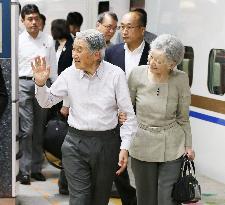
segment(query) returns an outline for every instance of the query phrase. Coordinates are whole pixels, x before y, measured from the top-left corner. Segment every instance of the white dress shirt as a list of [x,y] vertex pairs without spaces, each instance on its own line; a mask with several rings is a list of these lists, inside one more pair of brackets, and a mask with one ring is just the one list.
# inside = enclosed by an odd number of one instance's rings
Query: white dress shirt
[[131,72],[134,67],[138,66],[140,61],[143,50],[145,45],[145,41],[143,41],[140,45],[139,47],[132,51],[130,51],[126,43],[124,44],[125,54],[125,68],[126,78],[128,79]]
[[40,31],[38,35],[35,39],[25,30],[19,35],[19,53],[18,51],[19,57],[18,61],[19,77],[25,76],[28,77],[33,77],[32,69],[31,64],[35,57],[39,56],[47,58],[46,59],[47,65],[50,65],[51,68],[50,77],[53,82],[57,77],[57,73],[56,54],[54,44],[54,42],[51,36]]
[[70,104],[68,123],[70,126],[80,130],[93,131],[102,131],[114,129],[118,123],[118,110],[127,114],[127,120],[120,128],[120,134],[122,142],[121,145],[121,149],[129,149],[131,141],[137,130],[137,123],[130,97],[125,75],[122,69],[107,62],[103,61],[93,76],[89,76],[83,71],[76,69],[74,65],[64,70],[50,88],[36,86],[36,97],[41,107],[48,108],[62,100],[64,97],[68,96]]

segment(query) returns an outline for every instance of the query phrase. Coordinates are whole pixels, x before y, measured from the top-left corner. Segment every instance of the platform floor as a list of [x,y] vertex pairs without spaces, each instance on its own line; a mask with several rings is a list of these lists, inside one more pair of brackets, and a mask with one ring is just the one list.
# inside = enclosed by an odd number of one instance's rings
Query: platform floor
[[[18,190],[18,195],[16,199],[16,204],[19,205],[68,205],[68,196],[59,195],[58,192],[57,179],[59,171],[50,165],[46,165],[43,171],[44,175],[46,176],[47,180],[46,182],[42,182],[32,181],[31,185],[22,185],[18,184],[19,189]],[[198,202],[197,205],[225,205],[225,184],[219,183],[200,174],[198,174],[197,177],[201,185],[202,189],[202,198],[201,202]],[[110,199],[109,205],[121,205],[121,201],[118,199]],[[130,173],[131,181],[132,184],[134,184],[134,179],[132,173]],[[7,205],[7,203],[2,204],[0,199],[0,205]]]
[[[50,165],[48,165],[43,169],[43,173],[46,177],[47,181],[43,182],[31,181],[31,185],[24,185],[18,184],[18,195],[16,198],[16,205],[68,205],[68,196],[58,194],[58,184],[57,186],[58,180],[59,170]],[[112,198],[110,201],[108,205],[121,205],[121,201],[120,199]],[[8,204],[3,204],[6,205]]]

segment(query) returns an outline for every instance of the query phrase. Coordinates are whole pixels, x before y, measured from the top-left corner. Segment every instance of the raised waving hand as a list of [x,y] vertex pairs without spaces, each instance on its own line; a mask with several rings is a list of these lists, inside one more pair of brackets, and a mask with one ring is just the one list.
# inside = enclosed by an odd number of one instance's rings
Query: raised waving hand
[[48,78],[49,78],[50,72],[50,66],[48,66],[46,65],[46,61],[44,57],[41,57],[39,56],[34,59],[34,62],[31,62],[32,69],[33,71],[33,75],[35,82],[35,84],[41,87],[45,85]]

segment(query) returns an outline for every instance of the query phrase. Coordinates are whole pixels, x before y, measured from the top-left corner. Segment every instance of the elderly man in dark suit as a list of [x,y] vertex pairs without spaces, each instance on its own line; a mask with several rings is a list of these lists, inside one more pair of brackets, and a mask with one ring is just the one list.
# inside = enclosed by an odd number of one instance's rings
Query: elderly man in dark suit
[[[139,12],[135,11],[131,11],[123,16],[121,22],[120,28],[124,43],[115,45],[106,49],[105,60],[113,64],[118,66],[125,71],[127,79],[128,79],[130,73],[135,66],[147,64],[147,60],[148,54],[150,47],[148,43],[144,40],[144,36],[146,25],[146,19],[144,15]],[[121,198],[123,205],[137,205],[136,198],[136,190],[130,185],[130,181],[129,176],[127,170],[120,175],[116,177],[115,181],[114,181]]]

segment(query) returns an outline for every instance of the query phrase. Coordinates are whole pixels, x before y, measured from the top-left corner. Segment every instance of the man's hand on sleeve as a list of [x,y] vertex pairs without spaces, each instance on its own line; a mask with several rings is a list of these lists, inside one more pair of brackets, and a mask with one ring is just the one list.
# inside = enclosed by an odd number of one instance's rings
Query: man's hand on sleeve
[[123,123],[127,120],[127,116],[126,113],[122,112],[119,112],[118,118],[120,126],[121,125],[123,125]]
[[69,114],[69,107],[63,106],[62,107],[60,110],[61,115],[63,115],[63,117],[67,118]]

